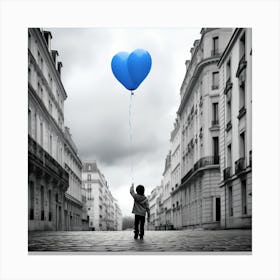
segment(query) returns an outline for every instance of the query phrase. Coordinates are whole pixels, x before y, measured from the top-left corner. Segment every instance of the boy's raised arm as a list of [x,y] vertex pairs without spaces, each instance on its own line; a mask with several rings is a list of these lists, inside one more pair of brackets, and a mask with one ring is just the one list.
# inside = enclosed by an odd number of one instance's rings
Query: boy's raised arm
[[134,191],[134,184],[132,184],[130,188],[130,194],[134,197],[136,195]]

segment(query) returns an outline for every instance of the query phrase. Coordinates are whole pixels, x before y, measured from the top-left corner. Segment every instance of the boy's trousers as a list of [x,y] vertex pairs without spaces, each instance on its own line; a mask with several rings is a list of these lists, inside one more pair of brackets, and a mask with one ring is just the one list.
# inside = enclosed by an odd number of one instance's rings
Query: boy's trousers
[[144,228],[145,220],[145,216],[135,215],[135,233],[139,234],[139,222],[140,224],[140,236],[144,236]]

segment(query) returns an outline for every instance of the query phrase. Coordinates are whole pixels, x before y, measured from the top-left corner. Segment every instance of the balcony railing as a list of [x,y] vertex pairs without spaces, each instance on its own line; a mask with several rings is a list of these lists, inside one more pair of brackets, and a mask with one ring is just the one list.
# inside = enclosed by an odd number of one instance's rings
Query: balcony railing
[[61,165],[47,152],[35,141],[29,136],[28,137],[28,153],[29,159],[34,161],[40,165],[56,175],[61,178],[62,181],[64,181],[65,185],[68,185],[69,179],[69,175]]
[[236,77],[238,78],[243,70],[245,69],[247,65],[247,61],[245,59],[245,53],[241,58],[239,62],[238,68],[236,73]]
[[211,124],[213,125],[211,126],[218,126],[219,124],[219,120],[212,120]]
[[226,126],[226,132],[228,132],[232,127],[232,125],[231,120],[229,121],[228,122]]
[[213,49],[211,52],[211,56],[219,56],[220,54],[219,49]]
[[194,165],[194,171],[200,168],[210,165],[214,165],[219,164],[219,156],[207,156],[209,157],[205,157],[198,160]]
[[228,167],[223,170],[224,181],[225,181],[231,177],[231,167]]
[[233,85],[231,81],[231,77],[229,77],[226,82],[226,86],[224,90],[224,94],[226,95],[229,91],[231,88],[232,90],[232,85]]
[[239,111],[238,117],[239,121],[246,113],[246,109],[244,105]]
[[241,158],[236,161],[235,162],[235,173],[238,174],[242,172],[244,169],[245,171],[245,158]]

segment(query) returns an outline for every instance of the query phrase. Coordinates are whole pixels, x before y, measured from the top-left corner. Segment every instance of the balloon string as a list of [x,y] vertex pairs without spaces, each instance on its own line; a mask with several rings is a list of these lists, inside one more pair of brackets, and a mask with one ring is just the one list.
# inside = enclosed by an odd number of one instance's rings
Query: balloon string
[[129,107],[129,136],[130,140],[131,156],[131,179],[133,184],[134,182],[134,166],[132,150],[133,137],[132,128],[132,113],[131,115],[132,107],[132,99],[133,95],[134,95],[132,91],[131,91]]

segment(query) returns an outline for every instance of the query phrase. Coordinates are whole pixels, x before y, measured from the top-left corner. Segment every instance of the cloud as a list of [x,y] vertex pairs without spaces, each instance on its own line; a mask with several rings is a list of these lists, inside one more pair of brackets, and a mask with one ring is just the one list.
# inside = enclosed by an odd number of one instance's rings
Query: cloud
[[[97,160],[98,166],[104,174],[108,182],[113,195],[117,198],[125,215],[130,214],[130,198],[127,190],[132,181],[131,166],[132,159],[134,164],[134,177],[135,183],[140,182],[147,188],[146,195],[160,183],[164,166],[164,160],[169,148],[170,134],[179,104],[180,100],[179,90],[185,73],[185,60],[189,58],[189,51],[195,39],[199,38],[200,28],[192,29],[178,29],[168,28],[164,29],[132,28],[122,29],[90,28],[86,29],[78,28],[73,29],[56,28],[50,29],[53,36],[52,47],[58,50],[63,66],[62,78],[68,97],[65,103],[65,125],[70,127],[74,140],[78,148],[81,159],[85,161]],[[129,135],[129,110],[130,94],[114,77],[111,71],[111,59],[119,51],[132,51],[137,48],[142,48],[148,50],[152,57],[152,67],[151,72],[136,91],[132,99],[132,112],[131,117],[133,138],[131,145]]]

